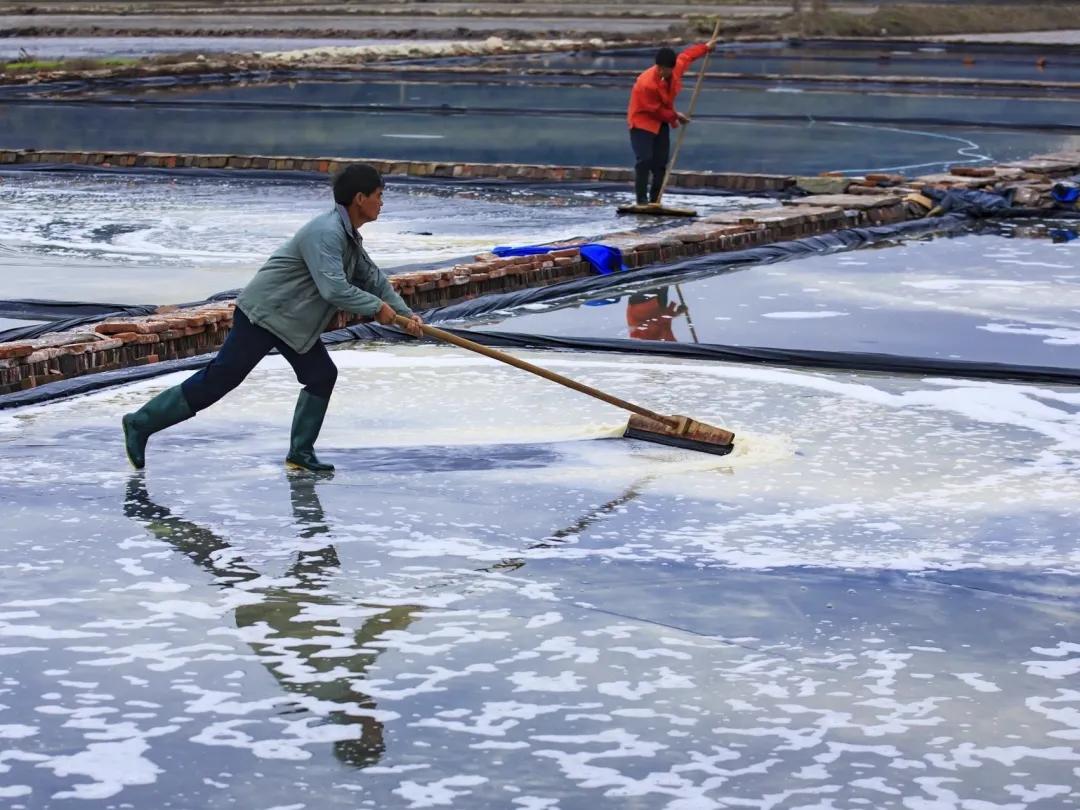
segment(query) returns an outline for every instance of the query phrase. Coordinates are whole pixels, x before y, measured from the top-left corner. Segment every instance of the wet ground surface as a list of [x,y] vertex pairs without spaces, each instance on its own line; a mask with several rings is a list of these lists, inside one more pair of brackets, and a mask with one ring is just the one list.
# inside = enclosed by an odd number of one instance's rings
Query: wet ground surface
[[886,353],[931,358],[1080,368],[1080,241],[1052,244],[1046,227],[1034,227],[1014,236],[1013,230],[878,244],[866,249],[801,258],[777,265],[750,267],[709,276],[642,285],[596,293],[591,300],[529,305],[485,320],[482,329],[563,337],[618,338],[830,351]]
[[1024,386],[777,371],[704,363],[528,353],[530,359],[665,412],[687,413],[737,430],[737,452],[722,458],[613,438],[624,419],[604,405],[456,350],[409,346],[335,351],[341,375],[320,446],[339,471],[332,480],[285,476],[281,463],[296,386],[284,362],[269,359],[226,401],[153,440],[146,474],[129,473],[119,445],[118,417],[179,376],[2,415],[4,590],[0,603],[0,796],[13,808],[152,806],[579,808],[1005,807],[1055,810],[1077,806],[1080,723],[1077,718],[1080,434],[1077,391]]
[[[268,256],[306,221],[332,204],[329,186],[321,182],[242,181],[134,176],[36,174],[15,172],[0,175],[0,204],[6,213],[0,220],[0,299],[28,298],[136,304],[159,304],[195,301],[218,292],[243,286]],[[501,245],[517,245],[577,237],[587,238],[636,226],[615,213],[616,205],[626,203],[629,192],[572,192],[559,188],[475,188],[447,185],[389,183],[381,218],[361,231],[371,255],[386,270],[433,263],[448,264]],[[674,196],[670,198],[706,211],[769,204],[765,199]]]
[[[283,360],[270,357],[225,401],[151,440],[148,470],[133,475],[120,448],[119,418],[183,374],[1,413],[0,545],[0,801],[13,809],[80,807],[463,808],[542,810],[859,807],[1059,810],[1080,804],[1080,697],[1072,686],[1080,669],[1080,393],[1071,388],[784,370],[633,356],[523,352],[530,360],[664,413],[683,413],[737,432],[735,452],[724,458],[619,438],[626,416],[599,402],[452,348],[360,344],[332,352],[341,373],[318,449],[339,468],[332,479],[286,474],[282,465],[297,385]],[[1002,344],[1041,360],[1076,348],[1075,244],[971,235],[812,258],[688,282],[683,287],[702,338],[781,340],[954,352]],[[322,203],[322,185],[3,174],[0,255],[11,296],[108,299],[123,291],[185,297],[199,266],[217,280],[244,275]],[[608,200],[533,189],[517,195],[390,185],[385,214],[367,237],[373,254],[388,267],[486,247],[610,229]],[[600,307],[523,313],[499,325],[626,336],[625,301]]]

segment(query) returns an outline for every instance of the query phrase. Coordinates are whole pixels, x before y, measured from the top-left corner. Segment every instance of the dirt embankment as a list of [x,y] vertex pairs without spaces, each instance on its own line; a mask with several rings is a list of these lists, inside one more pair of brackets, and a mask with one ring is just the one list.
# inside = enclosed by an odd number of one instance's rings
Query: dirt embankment
[[328,67],[341,68],[404,58],[429,58],[573,51],[584,49],[597,49],[625,43],[594,38],[586,39],[573,38],[510,40],[489,36],[485,40],[399,43],[358,46],[324,47],[300,50],[246,54],[221,54],[205,55],[192,52],[156,56],[114,64],[115,60],[74,59],[48,63],[0,63],[0,84],[28,84],[72,80],[80,81],[161,76],[188,76],[206,73],[222,73],[241,74],[285,68],[311,68]]
[[[871,37],[914,37],[959,34],[1005,33],[1080,29],[1080,2],[1047,2],[1036,4],[971,4],[882,6],[872,13],[853,13],[843,10],[832,10],[821,13],[788,14],[774,17],[733,18],[721,27],[728,34],[754,34],[770,36]],[[687,27],[688,32],[699,34],[711,32],[716,17],[695,17]]]
[[[366,29],[333,27],[324,25],[280,27],[267,26],[242,28],[211,26],[185,27],[181,30],[166,26],[160,27],[126,26],[122,24],[58,25],[50,24],[47,18],[42,18],[41,24],[15,26],[0,30],[0,37],[232,37],[240,36],[249,37],[331,39],[399,39],[420,40],[449,38],[475,40],[495,36],[505,40],[570,37],[584,39],[598,37],[618,42],[634,38],[630,33],[606,30],[602,26],[581,28],[531,26],[528,30],[513,27],[476,29],[463,25],[446,28],[428,28],[406,25],[407,21],[402,20],[402,27],[385,27]],[[667,25],[656,28],[659,33],[670,29]],[[680,31],[685,27],[685,22],[674,24]]]

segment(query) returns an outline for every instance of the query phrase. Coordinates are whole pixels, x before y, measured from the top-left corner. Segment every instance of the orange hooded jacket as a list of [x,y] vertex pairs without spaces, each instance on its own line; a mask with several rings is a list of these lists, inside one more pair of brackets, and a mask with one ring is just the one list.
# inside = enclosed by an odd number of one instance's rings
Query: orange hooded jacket
[[660,296],[653,295],[642,301],[628,303],[626,316],[630,339],[678,342],[672,327],[672,320],[678,311],[676,304],[672,303],[663,306]]
[[682,77],[692,62],[709,52],[709,46],[703,43],[689,46],[678,55],[671,79],[668,83],[661,79],[656,65],[639,74],[631,94],[627,117],[629,128],[638,128],[657,134],[665,122],[674,128],[678,126],[674,103],[676,97],[682,88]]

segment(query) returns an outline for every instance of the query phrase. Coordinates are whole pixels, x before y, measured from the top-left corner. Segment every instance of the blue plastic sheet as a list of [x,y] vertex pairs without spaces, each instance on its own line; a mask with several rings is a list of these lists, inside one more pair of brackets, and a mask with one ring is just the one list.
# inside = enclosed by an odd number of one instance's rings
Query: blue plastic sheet
[[[593,268],[599,274],[604,275],[627,270],[621,252],[618,248],[598,243],[587,243],[578,246],[581,255]],[[516,256],[542,255],[567,246],[535,245],[517,247],[507,246],[496,246],[492,252],[499,257]]]

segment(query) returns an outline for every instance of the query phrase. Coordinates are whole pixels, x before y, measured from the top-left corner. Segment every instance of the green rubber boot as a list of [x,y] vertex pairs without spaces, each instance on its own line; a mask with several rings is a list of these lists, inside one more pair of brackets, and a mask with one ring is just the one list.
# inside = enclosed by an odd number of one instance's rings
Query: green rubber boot
[[325,414],[330,400],[301,391],[295,408],[291,432],[290,449],[286,459],[286,465],[295,469],[302,469],[314,472],[333,472],[334,465],[319,461],[314,451],[313,446],[320,432]]
[[149,438],[152,434],[192,417],[194,413],[188,404],[180,386],[175,386],[160,393],[135,412],[126,414],[122,420],[127,458],[136,469],[142,469],[145,464],[145,449]]

